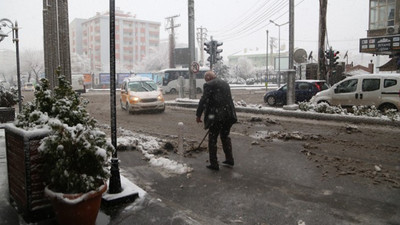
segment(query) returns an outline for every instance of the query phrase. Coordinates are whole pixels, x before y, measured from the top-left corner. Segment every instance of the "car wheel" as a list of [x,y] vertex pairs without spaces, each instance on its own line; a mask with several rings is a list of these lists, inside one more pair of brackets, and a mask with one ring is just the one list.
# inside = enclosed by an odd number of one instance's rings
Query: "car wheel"
[[269,96],[268,98],[267,96],[267,101],[266,101],[268,105],[273,106],[276,104],[276,100],[274,96]]
[[173,88],[172,88],[169,93],[170,94],[177,94],[177,90]]
[[394,109],[398,111],[397,107],[394,105],[390,103],[385,103],[383,104],[378,108],[381,112],[386,113],[387,109],[388,110]]
[[127,108],[125,108],[128,112],[129,113],[130,113],[129,106],[128,102],[127,102],[125,107]]

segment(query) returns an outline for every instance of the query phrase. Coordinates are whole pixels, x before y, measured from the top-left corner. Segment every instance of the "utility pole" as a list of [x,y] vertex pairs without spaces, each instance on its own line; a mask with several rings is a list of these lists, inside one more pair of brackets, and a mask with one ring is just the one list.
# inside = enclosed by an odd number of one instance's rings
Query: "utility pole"
[[175,28],[179,27],[181,25],[179,24],[175,24],[175,23],[174,19],[180,15],[174,15],[176,16],[173,16],[165,18],[167,20],[166,29],[166,30],[170,30],[169,39],[169,67],[171,68],[175,68],[175,56],[174,52],[175,48]]
[[287,76],[287,88],[288,86],[287,93],[287,105],[293,105],[295,102],[295,79],[296,73],[294,70],[294,61],[293,57],[294,53],[294,0],[289,0],[289,70]]
[[199,61],[200,66],[204,66],[204,55],[203,44],[207,39],[207,32],[208,32],[206,28],[200,27],[201,28],[197,28],[197,38],[200,54],[200,63]]
[[195,62],[195,41],[194,16],[195,18],[194,11],[194,0],[188,0],[188,37],[190,56],[188,64],[189,66],[189,98],[192,99],[196,99],[196,80],[195,75],[192,70],[191,67],[192,63]]
[[43,0],[43,24],[44,46],[45,72],[46,77],[49,81],[51,90],[54,90],[54,87],[58,85],[58,78],[56,71],[60,66],[61,74],[66,76],[67,80],[71,81],[71,64],[70,59],[69,36],[68,6],[68,0],[57,0],[51,1],[47,0]]
[[269,76],[268,65],[269,67],[268,52],[268,44],[269,32],[270,31],[266,30],[266,75],[264,83],[265,82],[266,89],[268,89]]
[[320,4],[319,24],[319,28],[318,49],[318,68],[317,79],[326,79],[326,69],[324,52],[325,48],[326,25],[327,2],[329,0],[319,0]]
[[[276,48],[276,38],[272,37],[270,39],[270,58],[271,58],[269,62],[271,62],[271,60],[273,56],[273,50],[275,46]],[[275,66],[274,62],[273,65]],[[276,79],[276,76],[275,77]]]

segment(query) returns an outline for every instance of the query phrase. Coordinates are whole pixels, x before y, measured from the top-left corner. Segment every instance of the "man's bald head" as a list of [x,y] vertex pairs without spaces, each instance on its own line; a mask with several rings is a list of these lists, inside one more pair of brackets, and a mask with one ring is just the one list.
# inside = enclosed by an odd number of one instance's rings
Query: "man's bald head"
[[207,71],[204,76],[205,81],[207,82],[216,78],[216,76],[214,72],[212,71]]

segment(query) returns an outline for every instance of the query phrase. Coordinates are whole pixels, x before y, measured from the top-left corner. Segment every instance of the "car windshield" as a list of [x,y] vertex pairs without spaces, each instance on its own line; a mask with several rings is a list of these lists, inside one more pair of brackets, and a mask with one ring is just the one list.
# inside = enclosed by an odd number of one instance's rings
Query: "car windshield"
[[129,89],[130,91],[139,92],[147,92],[157,90],[157,85],[152,81],[134,81],[129,83]]

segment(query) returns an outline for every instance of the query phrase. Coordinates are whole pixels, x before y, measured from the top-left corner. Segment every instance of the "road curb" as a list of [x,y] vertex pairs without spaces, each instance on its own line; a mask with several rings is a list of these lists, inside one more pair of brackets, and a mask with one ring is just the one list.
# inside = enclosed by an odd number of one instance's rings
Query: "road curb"
[[[308,119],[319,120],[339,121],[344,122],[349,122],[359,124],[369,124],[386,125],[391,126],[400,127],[400,121],[393,121],[386,119],[371,117],[353,116],[349,115],[331,114],[327,114],[312,112],[308,112],[297,110],[288,110],[269,108],[253,108],[238,106],[236,106],[236,111],[238,112],[258,114],[267,114],[279,116],[291,117]],[[166,103],[167,106],[181,107],[184,108],[197,108],[198,103],[192,102],[173,102],[171,101]]]

